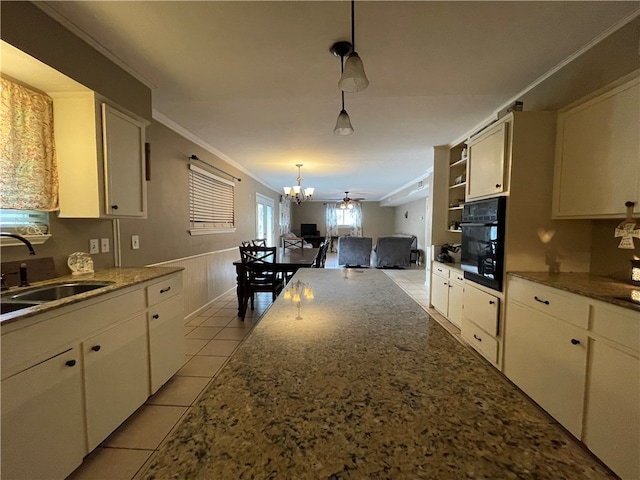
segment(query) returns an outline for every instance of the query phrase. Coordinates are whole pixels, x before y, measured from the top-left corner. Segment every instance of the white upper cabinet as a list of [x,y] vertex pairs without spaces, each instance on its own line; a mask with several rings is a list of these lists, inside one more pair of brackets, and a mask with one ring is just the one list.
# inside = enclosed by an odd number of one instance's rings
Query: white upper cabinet
[[60,210],[59,216],[63,218],[146,218],[146,193],[144,148],[145,134],[145,124],[108,104],[92,92],[54,94],[54,127],[60,186],[59,190]]
[[496,195],[508,190],[506,183],[506,168],[508,141],[508,133],[509,123],[505,121],[488,128],[470,140],[469,147],[467,185],[467,200],[482,198]]
[[621,218],[626,214],[625,202],[636,202],[635,216],[640,213],[640,81],[637,72],[634,78],[623,83],[616,82],[616,86],[594,97],[582,100],[577,104],[560,111],[558,115],[558,123],[554,183],[553,218]]

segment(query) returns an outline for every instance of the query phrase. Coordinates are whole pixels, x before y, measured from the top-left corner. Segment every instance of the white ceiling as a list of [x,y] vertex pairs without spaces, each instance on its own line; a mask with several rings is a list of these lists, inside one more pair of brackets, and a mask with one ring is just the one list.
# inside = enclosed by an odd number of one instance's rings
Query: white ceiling
[[337,1],[189,1],[106,2],[100,1],[44,2],[42,9],[92,40],[153,89],[154,118],[182,127],[209,149],[242,168],[275,190],[295,182],[297,163],[302,163],[303,186],[315,186],[317,200],[341,198],[345,189],[352,195],[375,201],[426,176],[432,163],[432,147],[456,141],[557,65],[638,11],[639,2],[568,2],[356,1],[356,45],[371,84],[366,91],[346,95],[345,103],[356,132],[342,138],[331,133],[340,108],[339,61],[328,50],[338,40],[350,40],[350,1]]

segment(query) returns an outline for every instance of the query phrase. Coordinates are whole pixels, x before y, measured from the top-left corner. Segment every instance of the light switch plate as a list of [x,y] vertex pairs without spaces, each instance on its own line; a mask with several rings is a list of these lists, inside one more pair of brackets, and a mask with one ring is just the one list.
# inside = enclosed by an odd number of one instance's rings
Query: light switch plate
[[110,250],[110,245],[109,238],[102,238],[101,241],[101,252],[104,253],[108,253]]
[[89,253],[92,254],[96,254],[100,253],[99,246],[99,240],[97,239],[90,239],[89,242]]
[[131,247],[133,250],[138,249],[139,249],[139,236],[137,235],[132,235],[131,238]]

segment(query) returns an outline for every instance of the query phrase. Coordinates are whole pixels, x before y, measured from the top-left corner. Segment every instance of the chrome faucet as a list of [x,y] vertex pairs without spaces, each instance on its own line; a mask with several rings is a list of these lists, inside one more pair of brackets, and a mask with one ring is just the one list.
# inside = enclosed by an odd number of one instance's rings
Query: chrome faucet
[[14,238],[19,240],[25,244],[29,250],[31,256],[36,254],[31,243],[25,238],[17,234],[15,234],[7,232],[0,232],[0,236],[5,236]]

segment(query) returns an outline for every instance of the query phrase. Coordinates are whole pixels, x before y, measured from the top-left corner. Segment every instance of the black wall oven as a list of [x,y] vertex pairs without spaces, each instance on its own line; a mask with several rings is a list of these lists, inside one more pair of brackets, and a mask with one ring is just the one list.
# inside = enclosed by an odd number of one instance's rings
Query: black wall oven
[[461,254],[461,265],[464,272],[464,278],[498,291],[502,291],[502,287],[504,263],[504,242],[506,197],[497,197],[491,199],[483,200],[464,204],[461,226],[462,231]]

